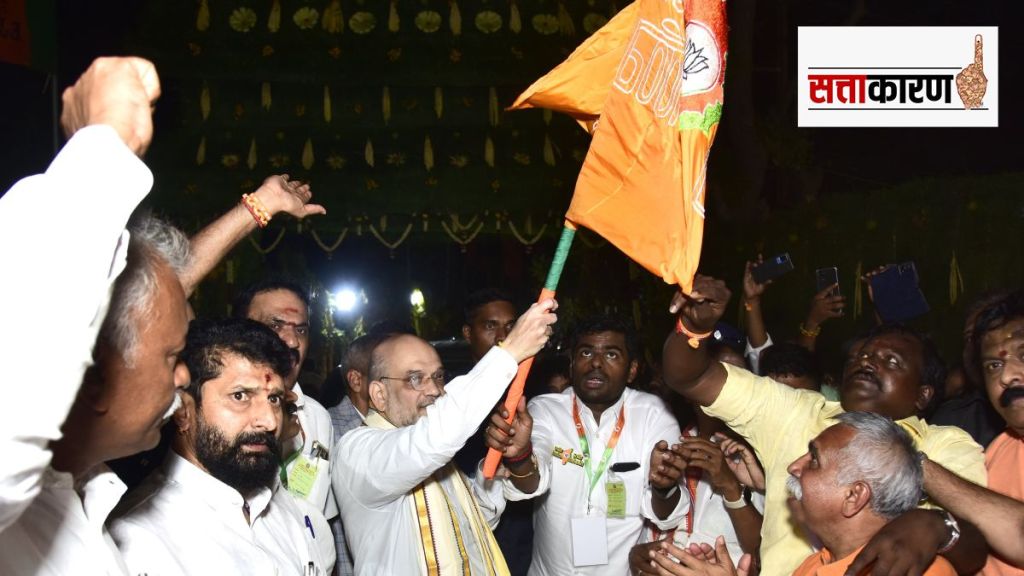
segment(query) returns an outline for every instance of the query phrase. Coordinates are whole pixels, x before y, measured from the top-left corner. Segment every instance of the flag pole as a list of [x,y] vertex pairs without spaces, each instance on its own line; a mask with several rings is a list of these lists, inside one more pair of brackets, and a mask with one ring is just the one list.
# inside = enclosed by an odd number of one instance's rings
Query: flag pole
[[[537,302],[554,297],[577,227],[570,220],[565,220],[561,236],[543,288]],[[507,415],[506,422],[511,423],[515,416],[516,409],[523,394],[525,383],[533,363],[534,357],[530,357],[523,361],[519,366],[515,377],[509,389],[504,405]],[[493,448],[489,447],[483,469],[484,477],[488,479],[493,479],[501,460],[502,453]]]

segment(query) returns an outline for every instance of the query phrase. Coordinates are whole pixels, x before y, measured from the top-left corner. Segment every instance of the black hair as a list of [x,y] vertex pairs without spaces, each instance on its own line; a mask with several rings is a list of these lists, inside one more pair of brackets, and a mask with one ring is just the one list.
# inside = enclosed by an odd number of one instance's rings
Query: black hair
[[1006,294],[988,303],[977,315],[972,332],[971,360],[969,369],[975,372],[979,377],[982,375],[980,361],[982,350],[982,343],[986,334],[1003,327],[1010,322],[1024,317],[1024,290],[1017,290]]
[[466,324],[471,324],[475,315],[483,306],[495,301],[507,302],[515,308],[515,304],[510,294],[503,290],[496,288],[484,288],[474,292],[467,296],[464,308],[464,318]]
[[373,351],[378,345],[397,333],[381,333],[369,333],[359,337],[350,344],[345,356],[345,364],[343,374],[349,370],[354,369],[368,375]]
[[640,361],[640,345],[638,336],[632,324],[621,317],[610,315],[595,315],[583,319],[577,323],[572,335],[569,349],[571,354],[575,354],[575,350],[583,336],[604,332],[615,332],[623,334],[629,359]]
[[933,397],[923,412],[928,415],[943,399],[947,372],[945,364],[932,339],[925,334],[901,323],[885,323],[872,328],[860,336],[857,341],[865,342],[884,335],[897,335],[910,338],[918,342],[922,353],[922,378],[921,385],[930,386],[933,390]]
[[760,373],[764,375],[790,375],[794,377],[802,377],[806,376],[812,378],[815,382],[820,383],[821,375],[814,355],[804,347],[792,342],[782,342],[773,345],[761,352],[759,363]]
[[287,290],[296,295],[305,305],[308,309],[310,305],[310,298],[309,291],[298,282],[289,278],[273,276],[263,279],[248,285],[236,297],[233,304],[233,317],[238,318],[247,318],[252,301],[256,295],[269,291],[280,290]]
[[975,386],[982,384],[984,380],[980,365],[981,345],[985,333],[999,328],[1011,321],[1024,316],[1024,291],[996,290],[981,295],[966,308],[965,320],[975,319],[970,325],[965,327],[964,339],[963,370],[969,384]]
[[269,367],[280,377],[287,378],[292,369],[294,356],[282,339],[271,329],[256,321],[245,319],[225,319],[221,320],[195,320],[190,324],[185,347],[181,355],[190,373],[190,383],[186,390],[195,400],[198,408],[201,404],[202,385],[206,382],[219,377],[224,367],[224,355],[235,354],[253,363]]

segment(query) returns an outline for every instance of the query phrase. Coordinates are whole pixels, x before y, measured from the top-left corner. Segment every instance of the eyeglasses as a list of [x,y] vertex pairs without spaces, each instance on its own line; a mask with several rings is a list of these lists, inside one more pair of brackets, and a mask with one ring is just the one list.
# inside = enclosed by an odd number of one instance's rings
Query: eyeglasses
[[446,380],[446,373],[442,368],[432,374],[428,375],[421,372],[411,372],[404,378],[380,376],[380,380],[395,380],[404,382],[417,391],[422,390],[426,380],[430,380],[439,387],[444,387]]

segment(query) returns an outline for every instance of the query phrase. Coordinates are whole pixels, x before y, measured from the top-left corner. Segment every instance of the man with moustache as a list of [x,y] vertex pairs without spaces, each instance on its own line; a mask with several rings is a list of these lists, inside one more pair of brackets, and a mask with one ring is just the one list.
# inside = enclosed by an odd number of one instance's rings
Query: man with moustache
[[174,414],[172,448],[160,470],[152,475],[129,498],[124,514],[112,523],[111,531],[132,574],[189,575],[224,574],[298,574],[311,566],[321,574],[330,574],[335,561],[334,544],[326,521],[320,512],[305,501],[294,498],[280,486],[278,445],[288,392],[283,381],[292,371],[292,356],[283,342],[269,329],[255,321],[234,319],[221,321],[193,321],[182,357],[192,376],[182,407]]
[[[836,416],[837,423],[827,428],[810,441],[805,454],[789,465],[786,485],[790,495],[787,502],[795,520],[803,524],[821,540],[822,549],[808,556],[794,572],[792,576],[840,576],[847,570],[857,554],[873,536],[893,519],[915,508],[921,496],[923,473],[919,454],[909,433],[888,418],[867,412],[846,412]],[[664,546],[663,550],[673,557],[651,553],[651,572],[660,575],[688,575],[710,568],[703,558],[694,558],[676,547]],[[956,576],[952,566],[941,556],[923,571],[924,576]],[[720,541],[717,552],[720,567],[727,573],[736,574]]]
[[[927,409],[937,387],[944,385],[944,368],[931,342],[907,327],[892,325],[877,327],[851,347],[842,378],[839,403],[829,401],[817,393],[791,387],[709,359],[706,340],[727,305],[731,293],[723,282],[698,274],[690,296],[676,295],[670,311],[679,313],[675,332],[668,337],[662,354],[665,384],[701,407],[708,414],[722,420],[752,445],[766,470],[766,497],[761,550],[762,575],[789,575],[813,549],[806,533],[791,523],[786,503],[785,482],[788,464],[804,452],[807,442],[833,423],[836,416],[845,411],[867,411],[891,418],[910,433],[920,451],[968,480],[984,485],[986,477],[981,449],[962,429],[930,425],[918,416]],[[926,510],[913,510],[885,525],[850,566],[854,573],[871,564],[894,567],[893,574],[925,570],[939,550],[961,573],[975,572],[983,566],[986,550],[980,534],[966,523],[956,527],[952,517]]]
[[[991,490],[1024,502],[1024,291],[1015,291],[991,303],[978,314],[973,330],[976,354],[987,393],[993,407],[1006,422],[1008,427],[987,447],[985,458],[989,479],[988,486]],[[1024,576],[1024,563],[1013,563],[993,553],[981,573],[985,576]]]
[[538,352],[550,335],[555,301],[548,299],[533,305],[518,321],[501,346],[494,346],[468,374],[447,383],[438,353],[424,340],[409,334],[394,335],[373,348],[369,373],[369,412],[364,425],[341,437],[332,460],[332,481],[355,562],[356,575],[395,574],[407,575],[508,574],[507,566],[491,532],[504,501],[489,494],[476,482],[470,482],[451,460],[499,400],[515,374],[518,363]]
[[571,349],[572,387],[559,394],[544,394],[533,399],[528,406],[522,401],[511,426],[505,422],[503,407],[492,417],[487,432],[488,445],[502,451],[507,478],[503,480],[505,497],[512,501],[534,499],[534,549],[529,574],[537,576],[571,574],[620,575],[628,572],[628,553],[640,536],[645,517],[663,531],[680,525],[689,507],[689,497],[682,496],[677,483],[686,465],[668,446],[681,438],[678,423],[659,397],[627,388],[638,372],[639,344],[633,328],[618,318],[599,316],[583,320],[575,329]]
[[[63,95],[62,124],[69,140],[44,173],[21,180],[0,198],[0,267],[6,278],[0,285],[2,316],[15,330],[5,339],[0,364],[3,391],[9,400],[0,428],[0,575],[125,574],[124,561],[103,524],[126,488],[104,462],[153,448],[176,396],[175,391],[188,383],[188,372],[176,363],[187,329],[185,296],[176,274],[188,264],[188,244],[182,233],[154,219],[128,219],[152,187],[153,176],[140,158],[153,138],[151,108],[161,91],[155,67],[143,58],[99,58]],[[41,214],[64,239],[42,236],[36,228]]]

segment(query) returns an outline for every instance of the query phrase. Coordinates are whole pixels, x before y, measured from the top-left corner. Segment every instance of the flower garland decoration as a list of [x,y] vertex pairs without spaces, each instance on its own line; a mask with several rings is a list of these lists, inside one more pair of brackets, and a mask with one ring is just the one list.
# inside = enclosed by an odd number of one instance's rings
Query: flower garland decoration
[[345,227],[335,241],[329,245],[322,241],[319,235],[315,229],[311,229],[310,231],[315,243],[326,253],[328,260],[332,258],[334,252],[341,244],[347,236],[350,227]]
[[303,30],[309,30],[316,26],[319,21],[319,12],[314,8],[306,6],[298,9],[293,15],[293,20],[297,27]]
[[367,34],[375,29],[377,22],[376,16],[369,12],[361,11],[354,14],[349,20],[349,28],[354,32],[361,35]]
[[[479,234],[484,228],[484,224],[482,221],[477,223],[476,228],[464,237],[460,237],[448,224],[448,223],[442,220],[441,225],[448,236],[456,243],[460,245],[460,249],[464,254],[467,250],[467,247]],[[452,214],[453,223],[457,226],[457,215]],[[475,215],[473,219],[477,219]]]
[[229,26],[237,32],[246,33],[250,31],[255,25],[257,21],[257,15],[251,8],[243,7],[234,10],[229,17]]
[[486,10],[477,14],[474,20],[474,24],[479,31],[485,34],[491,34],[500,30],[503,24],[503,21],[501,15],[494,11]]
[[534,30],[543,35],[553,35],[559,31],[559,22],[556,16],[549,14],[536,14],[531,18],[531,23]]
[[279,245],[285,234],[285,229],[281,227],[275,240],[264,250],[254,238],[252,234],[246,236],[247,238],[260,255],[265,255],[270,253]]
[[394,250],[397,248],[407,239],[413,228],[413,222],[408,223],[402,234],[393,242],[389,242],[382,237],[382,232],[385,232],[387,227],[387,217],[382,215],[380,223],[380,232],[372,223],[368,226],[372,235],[383,245],[389,249],[391,258],[394,259]]
[[324,31],[330,34],[339,34],[343,33],[345,23],[342,9],[340,4],[340,0],[331,0],[330,4],[324,9],[323,15],[321,20],[321,24]]
[[414,20],[415,26],[421,31],[425,33],[434,33],[440,29],[442,21],[442,17],[438,12],[432,11],[421,11],[416,16]]
[[[535,244],[541,239],[546,231],[549,224],[545,223],[532,238],[526,238],[521,234],[511,219],[507,221],[510,230],[515,238],[529,250]],[[532,217],[528,215],[525,224],[526,230],[526,234],[532,234]]]

